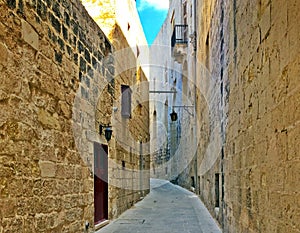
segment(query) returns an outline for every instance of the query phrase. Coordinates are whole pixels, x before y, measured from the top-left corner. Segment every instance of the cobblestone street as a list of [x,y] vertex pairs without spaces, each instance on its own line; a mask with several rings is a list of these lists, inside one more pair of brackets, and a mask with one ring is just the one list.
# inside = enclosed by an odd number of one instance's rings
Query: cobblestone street
[[200,200],[195,194],[175,185],[171,184],[170,182],[156,179],[151,179],[151,190],[150,194],[132,208],[125,212],[118,218],[105,227],[96,232],[99,233],[219,233],[221,231],[215,221],[210,215],[208,211]]

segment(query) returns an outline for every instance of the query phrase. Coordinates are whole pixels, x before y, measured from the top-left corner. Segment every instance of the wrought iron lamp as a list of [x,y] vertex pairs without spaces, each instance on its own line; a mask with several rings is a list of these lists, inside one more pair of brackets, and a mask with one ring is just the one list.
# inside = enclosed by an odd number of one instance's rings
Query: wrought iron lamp
[[99,128],[99,133],[101,136],[104,130],[104,135],[107,141],[109,141],[111,139],[113,130],[112,129],[110,125],[101,125],[100,123]]
[[177,114],[174,110],[174,108],[172,112],[170,115],[172,121],[176,121],[178,119],[178,115]]
[[184,110],[186,110],[189,114],[190,115],[194,116],[194,114],[190,112],[189,112],[187,108],[194,108],[194,107],[193,105],[187,106],[188,105],[184,105],[182,106],[173,106],[173,110],[171,114],[170,115],[172,121],[176,121],[178,119],[178,115],[177,114],[174,110],[174,108],[184,108]]

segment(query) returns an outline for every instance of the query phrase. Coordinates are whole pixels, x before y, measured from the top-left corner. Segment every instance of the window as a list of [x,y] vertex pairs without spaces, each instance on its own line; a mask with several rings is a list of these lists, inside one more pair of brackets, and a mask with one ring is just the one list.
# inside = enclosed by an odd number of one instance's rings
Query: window
[[183,104],[186,104],[187,102],[188,86],[188,81],[187,77],[183,75],[182,78],[182,98]]
[[164,68],[164,75],[165,83],[169,82],[168,81],[168,76],[167,63]]
[[195,180],[194,176],[191,176],[191,187],[195,188]]
[[132,92],[129,86],[125,85],[121,85],[121,90],[122,94],[121,99],[121,113],[122,117],[126,118],[130,118],[131,116],[131,96]]
[[217,172],[215,175],[215,207],[219,208],[220,207],[219,196],[219,175]]
[[210,72],[210,50],[209,37],[209,33],[207,34],[206,43],[206,52],[205,50],[206,56],[205,65],[208,71]]

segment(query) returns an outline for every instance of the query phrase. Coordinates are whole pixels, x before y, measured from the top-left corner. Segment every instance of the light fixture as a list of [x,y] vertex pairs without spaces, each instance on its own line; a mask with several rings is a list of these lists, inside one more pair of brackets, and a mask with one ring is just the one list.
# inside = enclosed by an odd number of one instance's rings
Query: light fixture
[[194,109],[194,105],[182,105],[180,106],[173,106],[173,110],[175,108],[182,108],[190,115],[194,117],[194,113],[189,111],[189,107],[190,108]]
[[178,115],[177,114],[174,110],[174,108],[172,112],[170,115],[172,121],[176,121],[178,119]]
[[194,114],[188,111],[188,108],[194,108],[194,106],[192,105],[188,106],[184,105],[182,106],[173,106],[173,110],[171,114],[170,115],[172,121],[176,121],[178,119],[178,115],[177,114],[174,110],[174,108],[184,108],[184,110],[186,110],[189,114],[190,115],[194,116]]
[[112,129],[110,125],[101,125],[100,123],[99,128],[99,133],[101,136],[104,130],[104,135],[107,141],[109,141],[111,139],[113,130]]

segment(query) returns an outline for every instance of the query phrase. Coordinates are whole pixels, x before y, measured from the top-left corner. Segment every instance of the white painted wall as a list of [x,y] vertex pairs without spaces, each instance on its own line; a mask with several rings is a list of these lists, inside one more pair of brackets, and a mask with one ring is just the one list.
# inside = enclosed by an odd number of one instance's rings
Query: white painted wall
[[[196,123],[194,108],[175,108],[179,118],[176,122],[172,122],[169,115],[172,111],[172,106],[194,105],[195,101],[195,96],[194,81],[195,77],[194,66],[194,57],[193,55],[194,49],[190,41],[187,45],[187,56],[182,64],[175,61],[172,55],[171,42],[171,38],[173,31],[173,24],[183,24],[182,9],[182,3],[185,1],[175,0],[170,2],[170,8],[166,19],[152,46],[150,48],[150,60],[151,64],[150,73],[150,90],[160,91],[161,90],[169,90],[173,89],[178,92],[175,94],[150,94],[150,121],[152,132],[150,129],[151,139],[151,151],[153,158],[159,153],[159,149],[163,147],[168,143],[170,147],[171,159],[167,162],[160,165],[155,163],[151,166],[156,168],[155,173],[152,169],[152,175],[159,178],[176,179],[181,172],[189,173],[189,167],[195,154],[197,146]],[[193,0],[187,0],[187,13],[188,35],[192,35],[194,30],[193,17]],[[187,77],[186,93],[182,93],[183,81],[183,75]],[[168,102],[167,112],[163,103]],[[155,119],[153,115],[154,110],[157,113]],[[174,23],[171,21],[174,17]],[[185,71],[183,68],[185,62]],[[165,122],[166,117],[169,120]]]

